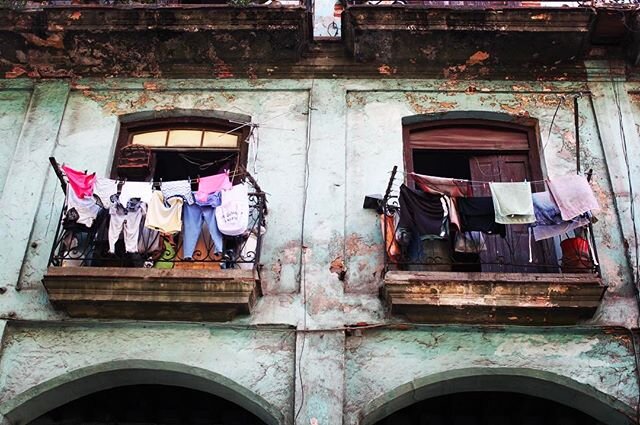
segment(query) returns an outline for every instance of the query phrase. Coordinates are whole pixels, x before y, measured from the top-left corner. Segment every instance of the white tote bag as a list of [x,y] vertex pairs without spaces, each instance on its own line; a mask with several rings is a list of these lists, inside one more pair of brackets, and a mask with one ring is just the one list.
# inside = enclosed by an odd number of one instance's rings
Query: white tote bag
[[224,235],[233,236],[241,235],[247,230],[249,217],[248,187],[244,184],[239,184],[226,191],[222,191],[221,198],[221,205],[215,208],[215,214],[219,231]]

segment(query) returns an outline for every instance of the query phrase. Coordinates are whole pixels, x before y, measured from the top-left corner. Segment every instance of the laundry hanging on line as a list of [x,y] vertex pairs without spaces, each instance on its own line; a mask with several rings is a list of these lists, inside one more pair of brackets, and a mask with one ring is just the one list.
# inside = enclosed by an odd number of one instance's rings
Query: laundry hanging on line
[[[124,181],[99,177],[81,172],[64,165],[61,170],[71,189],[67,191],[66,203],[63,227],[67,229],[81,230],[91,228],[98,213],[104,209],[109,218],[107,241],[110,253],[114,253],[118,239],[123,239],[125,252],[136,253],[140,250],[150,248],[141,243],[143,233],[147,236],[155,232],[165,235],[180,233],[184,234],[186,251],[194,252],[189,246],[194,247],[202,232],[205,221],[214,242],[217,254],[224,250],[223,235],[236,236],[243,236],[249,227],[249,207],[248,190],[246,184],[232,185],[228,172],[220,174],[198,178],[197,191],[192,191],[191,180],[172,181],[155,183],[159,190],[153,190],[152,182]],[[184,220],[186,208],[194,205],[198,210],[198,215],[205,220]],[[217,208],[219,216],[224,218],[226,229],[219,230],[215,219]],[[221,209],[223,196],[227,192],[227,205]],[[202,209],[207,209],[206,214],[202,215]],[[80,198],[77,193],[85,195]],[[195,216],[187,214],[189,218]]]

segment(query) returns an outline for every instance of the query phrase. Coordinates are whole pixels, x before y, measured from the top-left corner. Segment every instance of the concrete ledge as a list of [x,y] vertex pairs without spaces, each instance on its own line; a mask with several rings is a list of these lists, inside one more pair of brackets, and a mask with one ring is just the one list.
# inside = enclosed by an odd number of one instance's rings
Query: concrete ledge
[[257,61],[276,65],[282,61],[296,62],[306,50],[310,37],[307,9],[301,6],[265,6],[233,7],[226,5],[178,6],[174,7],[126,6],[85,6],[71,5],[64,7],[45,7],[38,9],[15,10],[0,8],[0,36],[3,46],[0,56],[0,73],[9,78],[24,76],[32,77],[115,76],[125,77],[204,76],[221,78],[246,77],[247,64]]
[[228,270],[168,270],[133,268],[99,267],[49,267],[43,280],[50,299],[54,306],[74,317],[201,321],[229,321],[237,314],[249,314],[259,294],[259,284],[254,271],[234,269]]
[[374,61],[390,64],[409,63],[445,67],[459,67],[451,72],[463,72],[470,67],[490,67],[494,65],[557,65],[558,61],[571,62],[583,58],[587,50],[592,25],[596,12],[589,8],[541,8],[463,9],[423,7],[358,5],[347,8],[342,17],[343,34],[347,48],[357,61],[366,62]]
[[402,316],[411,322],[434,323],[491,323],[541,325],[554,324],[558,325],[573,324],[593,316],[606,289],[600,278],[592,274],[510,273],[410,272],[393,271],[386,273],[382,295],[391,314]]

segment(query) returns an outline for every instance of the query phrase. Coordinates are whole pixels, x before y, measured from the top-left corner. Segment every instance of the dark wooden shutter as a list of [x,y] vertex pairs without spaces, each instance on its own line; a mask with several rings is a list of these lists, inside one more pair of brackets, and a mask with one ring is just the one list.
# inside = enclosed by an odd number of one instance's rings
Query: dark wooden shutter
[[469,125],[465,126],[452,126],[432,127],[424,129],[418,129],[410,131],[410,141],[412,149],[424,149],[469,150],[528,150],[529,146],[528,133],[524,131],[519,131],[509,128],[490,127],[488,126]]
[[[547,243],[536,243],[532,240],[532,254],[533,262],[529,264],[529,238],[527,225],[506,225],[507,233],[504,239],[496,235],[486,235],[487,251],[481,253],[482,271],[503,272],[544,272],[557,271],[542,267],[536,267],[536,264],[555,264],[555,257],[553,247]],[[514,182],[531,181],[531,170],[528,154],[508,154],[506,155],[492,155],[472,156],[469,160],[472,180],[477,181]],[[491,196],[490,189],[488,184],[474,186],[474,196]]]

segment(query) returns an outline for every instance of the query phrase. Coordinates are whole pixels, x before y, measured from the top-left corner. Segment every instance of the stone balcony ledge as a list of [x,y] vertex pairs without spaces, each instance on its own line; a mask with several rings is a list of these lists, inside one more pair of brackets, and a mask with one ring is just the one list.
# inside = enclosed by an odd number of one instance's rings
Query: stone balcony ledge
[[214,321],[229,321],[239,314],[249,314],[260,292],[259,282],[256,271],[236,269],[218,270],[187,270],[108,267],[49,267],[43,281],[52,304],[72,317],[85,318],[105,318],[155,320]]
[[537,325],[561,325],[574,324],[592,317],[599,305],[606,288],[600,277],[591,273],[548,273],[424,272],[390,271],[385,276],[382,296],[390,313],[412,322],[429,323],[486,323]]
[[167,77],[194,76],[219,78],[246,77],[252,63],[297,62],[307,49],[310,39],[308,10],[303,6],[259,6],[237,7],[215,4],[210,5],[144,6],[102,6],[80,5],[58,6],[19,10],[0,8],[0,37],[3,47],[0,53],[0,72],[7,78],[26,76],[34,78],[46,77],[109,76],[132,77]]

